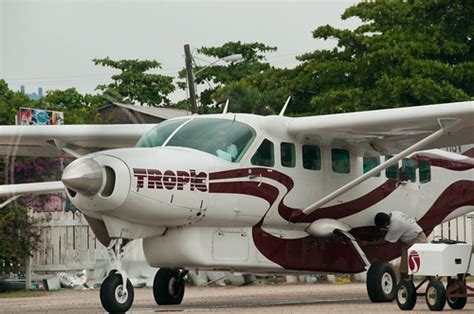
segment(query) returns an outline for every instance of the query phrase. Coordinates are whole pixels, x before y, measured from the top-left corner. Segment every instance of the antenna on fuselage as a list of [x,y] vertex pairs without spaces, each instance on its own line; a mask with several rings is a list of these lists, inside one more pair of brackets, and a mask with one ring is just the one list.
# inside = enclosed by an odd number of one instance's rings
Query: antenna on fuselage
[[228,110],[229,100],[230,99],[227,99],[223,110],[222,114],[226,114]]
[[284,116],[284,114],[288,105],[290,100],[291,100],[291,96],[289,96],[286,101],[280,113],[279,112],[279,116]]

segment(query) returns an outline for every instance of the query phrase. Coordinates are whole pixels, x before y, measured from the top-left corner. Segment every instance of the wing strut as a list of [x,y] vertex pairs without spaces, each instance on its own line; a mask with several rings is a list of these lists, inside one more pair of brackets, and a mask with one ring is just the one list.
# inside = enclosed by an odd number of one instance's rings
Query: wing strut
[[20,184],[0,185],[0,197],[10,197],[6,201],[0,204],[0,208],[2,208],[19,197],[26,194],[47,194],[64,191],[64,184],[60,181],[54,181],[50,182],[30,183]]
[[302,211],[306,216],[319,208],[355,187],[370,178],[375,174],[380,172],[396,163],[405,157],[414,152],[422,149],[434,141],[445,135],[450,135],[448,133],[460,125],[460,121],[457,119],[438,119],[438,122],[441,128],[433,133],[414,144],[393,157],[377,166],[366,173],[349,182],[343,186],[307,207]]

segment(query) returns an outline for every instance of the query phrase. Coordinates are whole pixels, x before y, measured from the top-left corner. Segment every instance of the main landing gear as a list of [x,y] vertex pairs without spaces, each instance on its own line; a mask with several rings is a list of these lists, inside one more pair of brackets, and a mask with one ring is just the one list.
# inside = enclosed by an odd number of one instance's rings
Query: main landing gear
[[175,305],[181,303],[184,295],[185,289],[184,279],[188,272],[187,270],[180,271],[176,269],[168,268],[160,268],[156,274],[154,279],[153,288],[153,293],[155,300],[158,305]]
[[392,302],[395,298],[397,283],[397,279],[394,271],[392,267],[389,263],[380,261],[371,264],[355,238],[347,231],[340,229],[335,229],[333,234],[339,235],[347,241],[351,243],[354,250],[359,256],[364,264],[366,269],[368,270],[367,275],[367,290],[370,300],[375,303],[382,302]]
[[102,305],[106,311],[113,313],[119,313],[128,311],[133,304],[134,296],[134,292],[133,287],[125,271],[122,267],[121,263],[124,252],[129,246],[132,241],[128,242],[125,246],[122,238],[112,239],[112,240],[107,249],[111,259],[111,270],[109,274],[103,282],[100,291],[100,298]]
[[367,274],[367,290],[370,300],[375,303],[384,302],[392,302],[395,297],[397,285],[397,279],[394,271],[392,266],[388,262],[377,261],[370,265]]

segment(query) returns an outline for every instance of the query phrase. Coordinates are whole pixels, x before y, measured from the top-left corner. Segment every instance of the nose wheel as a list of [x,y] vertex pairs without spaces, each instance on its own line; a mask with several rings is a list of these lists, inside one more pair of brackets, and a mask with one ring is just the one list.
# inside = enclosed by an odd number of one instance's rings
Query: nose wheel
[[175,305],[181,303],[184,295],[185,290],[185,286],[184,279],[188,272],[187,270],[180,271],[176,269],[168,268],[160,268],[156,274],[154,279],[153,290],[154,297],[157,304],[162,305]]
[[129,310],[133,303],[134,297],[134,291],[131,282],[127,279],[126,289],[124,286],[121,275],[116,273],[111,273],[103,282],[101,286],[100,293],[100,298],[102,305],[107,312],[114,313],[125,312]]
[[110,313],[119,313],[128,311],[133,304],[134,296],[134,290],[130,281],[127,277],[127,274],[123,268],[122,270],[121,261],[124,253],[126,249],[132,241],[123,246],[122,247],[123,239],[119,238],[120,239],[113,239],[107,249],[111,259],[111,267],[112,269],[109,274],[102,283],[100,290],[100,298],[103,308]]

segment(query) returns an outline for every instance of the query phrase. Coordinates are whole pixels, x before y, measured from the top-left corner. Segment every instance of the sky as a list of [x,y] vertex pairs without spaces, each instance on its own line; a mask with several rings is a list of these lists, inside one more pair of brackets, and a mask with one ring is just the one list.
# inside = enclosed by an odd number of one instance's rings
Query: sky
[[[108,57],[115,59],[157,59],[162,65],[161,74],[175,76],[184,66],[184,44],[190,44],[193,50],[200,47],[219,46],[230,41],[259,42],[279,48],[276,52],[267,54],[267,60],[276,67],[294,67],[297,63],[295,56],[318,49],[331,48],[335,42],[312,39],[312,31],[321,25],[329,24],[341,28],[355,28],[359,22],[353,18],[343,22],[339,16],[356,0],[320,1],[221,0],[217,1],[126,0],[0,0],[0,79],[5,79],[12,89],[18,90],[21,85],[25,85],[27,92],[33,92],[42,86],[45,90],[75,87],[81,92],[92,93],[97,85],[109,82],[113,69],[94,65],[90,59]],[[172,100],[178,100],[187,96],[185,91],[174,93]],[[206,61],[197,59],[199,65],[206,66]],[[211,62],[216,60],[206,59]]]

